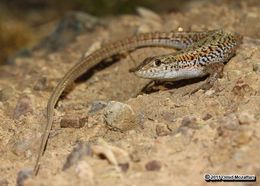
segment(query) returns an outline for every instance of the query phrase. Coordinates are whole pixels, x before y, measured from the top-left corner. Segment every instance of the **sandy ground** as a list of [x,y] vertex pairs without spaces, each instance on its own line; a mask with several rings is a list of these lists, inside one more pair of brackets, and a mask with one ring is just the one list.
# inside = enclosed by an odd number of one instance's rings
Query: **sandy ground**
[[[205,173],[225,175],[235,174],[256,175],[259,181],[260,175],[260,45],[260,6],[251,6],[248,0],[226,5],[205,3],[190,4],[184,12],[175,12],[158,16],[147,13],[140,15],[126,15],[105,20],[107,26],[95,26],[92,31],[77,37],[76,41],[57,52],[47,53],[39,50],[27,58],[18,58],[15,65],[0,66],[0,186],[15,185],[18,179],[20,185],[187,185],[209,185],[204,179]],[[141,32],[177,30],[181,28],[196,31],[220,28],[241,33],[245,37],[235,56],[229,61],[224,70],[224,77],[216,82],[213,88],[205,92],[199,91],[190,96],[183,96],[183,94],[192,90],[202,83],[202,81],[182,81],[163,87],[152,87],[151,91],[140,94],[141,89],[147,84],[147,80],[139,79],[127,71],[148,56],[172,52],[172,49],[158,48],[148,48],[135,50],[130,56],[122,56],[117,63],[96,69],[94,74],[76,84],[59,102],[56,108],[54,125],[38,176],[33,178],[23,179],[29,175],[34,164],[45,124],[46,104],[52,90],[68,69],[76,63],[85,52],[99,45]],[[119,114],[111,118],[108,113],[115,108],[120,108]],[[237,182],[230,185],[257,185],[257,183],[245,183]],[[75,127],[67,127],[70,123]],[[223,182],[218,184],[227,185]]]

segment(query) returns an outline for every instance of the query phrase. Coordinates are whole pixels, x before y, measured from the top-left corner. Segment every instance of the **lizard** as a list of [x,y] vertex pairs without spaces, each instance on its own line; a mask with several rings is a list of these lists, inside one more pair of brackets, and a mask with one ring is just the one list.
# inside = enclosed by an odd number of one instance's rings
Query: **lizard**
[[202,77],[209,74],[209,76],[204,84],[190,93],[191,94],[195,92],[200,89],[208,89],[212,87],[217,78],[223,76],[223,71],[224,63],[234,56],[237,48],[242,41],[242,36],[237,33],[225,32],[221,29],[215,31],[215,32],[197,42],[195,42],[186,48],[178,52],[162,55],[150,57],[146,58],[140,65],[129,70],[137,75],[142,78],[157,80],[170,81],[174,81],[193,78]]
[[[198,74],[203,75],[200,71],[195,69],[201,69],[201,67],[193,65],[189,71],[187,68],[193,64],[193,59],[192,55],[198,53],[195,51],[204,51],[204,48],[212,49],[212,52],[218,52],[218,48],[215,49],[215,42],[223,46],[224,53],[234,53],[234,47],[230,47],[226,38],[226,34],[221,30],[209,30],[211,31],[195,32],[157,32],[145,33],[129,37],[121,40],[106,44],[101,48],[86,56],[79,62],[72,67],[62,78],[54,89],[47,103],[47,114],[46,118],[47,120],[42,137],[40,146],[33,171],[33,175],[36,176],[40,166],[40,162],[46,147],[53,122],[54,110],[59,98],[67,86],[73,82],[87,71],[107,58],[120,53],[133,50],[138,48],[155,46],[160,47],[169,47],[181,50],[175,55],[166,56],[155,58],[148,58],[140,65],[137,68],[130,70],[138,76],[145,78],[158,79],[184,79],[191,78]],[[169,67],[165,66],[166,62],[173,65],[176,64],[173,71],[170,72],[175,75],[168,75],[171,73],[165,73]],[[153,72],[158,72],[161,71],[164,75],[158,76],[159,73],[153,73],[158,75],[156,76],[151,74]],[[206,57],[208,60],[203,64],[210,64],[211,60]],[[187,71],[179,70],[186,65]],[[214,46],[211,47],[210,40],[214,40]],[[169,58],[175,59],[172,62]],[[197,60],[202,60],[201,65],[203,62],[203,58]],[[153,67],[157,67],[156,71]],[[232,41],[236,42],[234,38]],[[176,73],[179,71],[183,73]]]

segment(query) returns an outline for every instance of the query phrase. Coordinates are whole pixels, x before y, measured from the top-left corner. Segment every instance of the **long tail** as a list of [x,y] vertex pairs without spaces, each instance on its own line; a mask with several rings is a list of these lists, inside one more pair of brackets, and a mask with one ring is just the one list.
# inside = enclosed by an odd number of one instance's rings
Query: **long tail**
[[52,127],[53,122],[54,108],[60,96],[69,83],[74,81],[85,72],[91,68],[96,65],[101,61],[122,51],[128,51],[132,49],[151,46],[155,46],[170,47],[180,49],[185,48],[191,44],[207,36],[211,32],[215,31],[209,31],[207,32],[163,32],[147,33],[127,38],[126,39],[109,44],[98,50],[86,57],[80,62],[74,66],[68,71],[55,88],[48,102],[47,109],[47,123],[42,138],[40,147],[33,172],[34,175],[37,175],[40,166],[40,162],[47,144],[49,135]]

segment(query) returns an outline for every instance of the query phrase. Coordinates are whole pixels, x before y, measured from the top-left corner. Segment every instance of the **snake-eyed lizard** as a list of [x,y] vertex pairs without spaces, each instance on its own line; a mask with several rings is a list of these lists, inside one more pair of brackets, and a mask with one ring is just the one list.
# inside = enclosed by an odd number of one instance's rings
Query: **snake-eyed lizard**
[[213,31],[197,32],[163,32],[147,33],[134,36],[112,43],[106,45],[100,49],[87,56],[69,70],[60,81],[53,91],[49,99],[47,106],[47,120],[34,170],[34,175],[36,175],[40,165],[40,161],[45,149],[53,122],[54,108],[60,96],[66,87],[84,73],[105,59],[119,53],[132,50],[138,48],[152,46],[173,47],[171,48],[182,49],[176,53],[148,58],[137,67],[131,70],[133,72],[138,76],[157,80],[177,80],[205,76],[206,74],[210,74],[210,81],[216,79],[216,72],[219,71],[215,68],[216,64],[222,64],[233,56],[237,47],[241,43],[242,38],[239,34],[226,32],[219,30],[211,30]]

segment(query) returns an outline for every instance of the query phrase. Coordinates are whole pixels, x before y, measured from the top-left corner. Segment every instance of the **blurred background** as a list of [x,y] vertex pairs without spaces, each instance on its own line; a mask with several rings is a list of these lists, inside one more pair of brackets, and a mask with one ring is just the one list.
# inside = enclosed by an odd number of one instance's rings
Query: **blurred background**
[[[9,56],[13,54],[18,50],[25,48],[29,48],[35,45],[40,39],[49,34],[53,29],[56,21],[60,20],[68,11],[82,11],[100,18],[105,17],[122,14],[136,14],[136,7],[145,7],[159,13],[165,13],[185,11],[188,7],[186,6],[191,6],[191,0],[114,0],[0,0],[0,64],[4,64],[7,60]],[[219,0],[193,0],[192,3],[201,3],[210,2],[217,3]],[[220,2],[236,4],[237,0],[223,0]],[[259,3],[259,0],[248,0],[251,4],[255,4]]]

